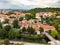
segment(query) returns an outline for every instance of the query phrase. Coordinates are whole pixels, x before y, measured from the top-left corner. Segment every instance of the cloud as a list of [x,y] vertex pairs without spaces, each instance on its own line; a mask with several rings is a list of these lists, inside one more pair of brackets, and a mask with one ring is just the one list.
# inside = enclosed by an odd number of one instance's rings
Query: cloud
[[55,1],[51,0],[0,0],[0,9],[8,9],[6,8],[10,9],[8,8],[14,9],[18,9],[16,8],[21,9],[26,9],[37,8],[38,6],[38,8],[51,7],[60,7],[60,1],[58,0],[53,0]]

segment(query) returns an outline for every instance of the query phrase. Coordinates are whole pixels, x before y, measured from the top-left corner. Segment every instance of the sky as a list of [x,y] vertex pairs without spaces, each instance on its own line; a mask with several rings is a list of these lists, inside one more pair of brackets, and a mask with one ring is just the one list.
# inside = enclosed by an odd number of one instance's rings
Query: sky
[[52,7],[56,7],[60,8],[60,0],[0,0],[0,9],[28,9],[37,8],[41,8]]

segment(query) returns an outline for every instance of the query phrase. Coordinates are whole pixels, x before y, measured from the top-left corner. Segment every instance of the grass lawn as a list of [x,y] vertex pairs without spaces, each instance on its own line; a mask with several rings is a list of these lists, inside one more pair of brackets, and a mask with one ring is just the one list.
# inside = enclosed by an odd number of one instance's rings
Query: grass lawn
[[4,41],[4,39],[0,39],[0,43],[3,43]]

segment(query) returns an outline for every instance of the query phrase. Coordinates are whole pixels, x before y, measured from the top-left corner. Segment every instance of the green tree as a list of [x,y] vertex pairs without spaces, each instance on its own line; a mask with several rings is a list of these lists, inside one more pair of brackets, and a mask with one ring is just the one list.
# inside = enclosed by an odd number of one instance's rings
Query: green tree
[[8,34],[11,28],[11,26],[10,25],[6,25],[4,28],[4,29],[6,32],[6,37],[8,37]]
[[4,22],[5,23],[9,23],[9,19],[5,19]]
[[14,13],[11,11],[10,12],[8,12],[8,14],[5,15],[10,15]]
[[10,41],[9,43],[9,39],[5,39],[4,42],[5,45],[9,45]]
[[50,24],[50,18],[48,17],[46,17],[45,20],[48,25]]
[[44,20],[43,16],[39,16],[41,17],[41,22],[42,24]]
[[0,21],[0,28],[2,28],[2,23]]
[[34,13],[43,12],[51,12],[60,11],[60,8],[36,8],[34,9],[28,10],[29,13],[34,12]]
[[25,17],[26,20],[32,19],[31,18],[30,14],[26,14]]
[[60,34],[60,23],[57,27],[57,30]]
[[51,30],[51,33],[50,33],[52,37],[54,37],[55,38],[58,34],[59,33],[55,30]]
[[60,40],[60,24],[56,27],[59,27],[57,28],[58,34],[58,40]]
[[35,18],[34,22],[37,23],[37,20]]
[[40,33],[44,32],[44,30],[41,26],[39,29]]
[[51,30],[48,31],[50,35],[51,31]]
[[33,19],[35,19],[35,15],[34,15],[30,13],[31,14],[26,14],[25,17],[26,20]]
[[25,32],[26,30],[26,28],[24,26],[22,29],[22,32]]
[[57,35],[58,39],[59,41],[60,39],[60,34]]
[[19,21],[22,21],[23,19],[23,17],[21,17],[20,16]]
[[18,26],[18,20],[16,18],[13,22],[13,26],[14,28],[18,28],[19,24]]
[[60,20],[55,20],[50,24],[52,25],[57,29],[58,29],[59,21]]
[[5,38],[7,34],[6,31],[7,30],[1,29],[0,30],[0,37]]
[[29,25],[27,30],[29,34],[34,34],[35,32],[35,31],[31,26],[30,28]]
[[56,15],[52,15],[51,14],[50,19],[52,22],[55,18],[56,20]]
[[9,38],[12,39],[16,39],[19,35],[19,31],[15,28],[11,28],[11,30],[9,32]]
[[11,26],[9,25],[7,25],[3,28],[7,31],[9,31],[11,28]]

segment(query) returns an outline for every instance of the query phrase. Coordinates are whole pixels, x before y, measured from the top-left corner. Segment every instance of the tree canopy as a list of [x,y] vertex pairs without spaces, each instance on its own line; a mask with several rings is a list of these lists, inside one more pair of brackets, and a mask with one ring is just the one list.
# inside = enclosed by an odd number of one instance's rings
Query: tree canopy
[[13,22],[13,26],[14,28],[18,28],[19,24],[18,26],[18,20],[16,18]]
[[49,12],[60,11],[60,8],[36,8],[26,11],[31,13],[34,12],[32,13],[43,12]]
[[15,28],[11,28],[11,30],[9,32],[9,38],[12,39],[17,38],[19,35],[19,31]]

